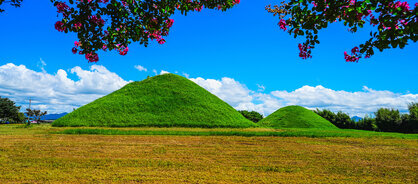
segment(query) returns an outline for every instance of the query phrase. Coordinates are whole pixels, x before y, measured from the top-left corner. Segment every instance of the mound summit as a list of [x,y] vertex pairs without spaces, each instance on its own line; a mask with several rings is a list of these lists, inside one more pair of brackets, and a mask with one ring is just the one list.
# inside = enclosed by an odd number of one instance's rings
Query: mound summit
[[288,106],[279,109],[265,118],[259,122],[260,125],[277,128],[317,128],[328,129],[330,128],[337,129],[337,127],[325,119],[318,115],[314,112],[303,107],[299,106]]
[[190,80],[174,74],[165,74],[149,78],[139,82],[133,82],[114,92],[77,109],[76,110],[53,122],[53,126],[88,126],[111,127],[137,127],[142,126],[165,127],[222,127],[241,128],[258,126],[256,124],[248,120],[228,104]]

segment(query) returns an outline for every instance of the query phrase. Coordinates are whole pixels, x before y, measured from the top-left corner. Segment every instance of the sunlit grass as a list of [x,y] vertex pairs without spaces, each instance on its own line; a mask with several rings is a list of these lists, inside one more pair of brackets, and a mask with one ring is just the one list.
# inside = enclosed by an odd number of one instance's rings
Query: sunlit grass
[[[48,125],[34,125],[29,128],[24,128],[20,125],[0,125],[0,183],[415,183],[417,174],[418,142],[415,135],[396,134],[350,130],[330,131],[336,133],[345,133],[353,136],[357,134],[365,137],[310,137],[236,136],[211,136],[206,134],[214,132],[241,132],[249,134],[257,133],[306,132],[321,132],[321,130],[309,129],[277,129],[261,128],[229,129],[217,128],[212,129],[198,128],[155,128],[151,127],[135,128],[99,128],[109,131],[140,132],[193,132],[199,134],[203,132],[207,136],[169,135],[85,135],[81,134],[69,135],[55,133],[70,130],[75,128],[52,127]],[[98,128],[79,128],[93,131]]]

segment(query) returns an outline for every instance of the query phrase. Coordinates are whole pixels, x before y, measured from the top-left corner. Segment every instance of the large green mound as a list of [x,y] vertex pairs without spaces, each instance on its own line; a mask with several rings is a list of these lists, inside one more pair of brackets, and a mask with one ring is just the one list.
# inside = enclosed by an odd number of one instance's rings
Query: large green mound
[[223,127],[240,128],[258,126],[244,117],[232,107],[217,97],[190,80],[174,74],[165,74],[149,78],[139,82],[135,82],[128,84],[122,88],[108,95],[98,99],[53,122],[53,126],[90,126],[113,127],[136,127],[143,126],[166,127]]
[[260,125],[277,128],[318,128],[327,129],[331,128],[333,129],[337,129],[337,127],[325,119],[318,115],[314,112],[303,107],[299,106],[288,106],[279,109],[259,122]]

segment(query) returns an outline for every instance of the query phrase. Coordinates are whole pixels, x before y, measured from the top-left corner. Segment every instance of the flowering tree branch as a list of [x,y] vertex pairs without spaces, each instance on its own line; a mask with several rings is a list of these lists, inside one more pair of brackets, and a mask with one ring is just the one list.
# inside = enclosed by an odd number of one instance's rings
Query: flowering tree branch
[[415,4],[415,8],[411,9],[408,3],[399,1],[389,0],[293,0],[289,0],[273,7],[270,5],[266,7],[266,10],[275,16],[279,16],[280,20],[278,24],[280,28],[296,38],[300,36],[305,36],[306,41],[298,45],[300,52],[299,56],[303,59],[311,58],[312,50],[316,44],[320,43],[318,39],[318,31],[322,29],[327,28],[328,24],[336,22],[343,22],[345,26],[348,26],[350,32],[355,33],[359,28],[363,28],[368,23],[376,29],[370,32],[370,39],[359,45],[351,49],[351,53],[344,52],[344,57],[347,62],[358,62],[360,58],[368,58],[374,55],[374,49],[381,51],[391,48],[403,48],[411,41],[416,42],[418,39],[418,26],[417,21],[418,7],[418,3]]
[[225,11],[240,2],[240,0],[60,0],[51,0],[57,8],[57,11],[62,20],[56,22],[55,25],[56,30],[67,33],[72,32],[77,33],[78,40],[72,50],[74,54],[83,54],[89,62],[97,62],[99,59],[97,52],[100,50],[107,51],[117,50],[120,55],[125,55],[129,52],[128,45],[134,42],[138,42],[146,47],[150,41],[156,41],[160,44],[164,44],[174,20],[169,18],[177,11],[185,15],[191,11],[201,11],[203,8],[214,9]]

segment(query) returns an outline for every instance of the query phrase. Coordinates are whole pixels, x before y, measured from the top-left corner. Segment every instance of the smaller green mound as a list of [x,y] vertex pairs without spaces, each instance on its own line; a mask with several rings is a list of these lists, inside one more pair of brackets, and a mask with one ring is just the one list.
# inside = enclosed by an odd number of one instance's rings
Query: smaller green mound
[[278,128],[310,128],[331,129],[337,129],[337,127],[325,119],[318,115],[312,111],[300,106],[288,106],[280,109],[276,111],[259,122],[260,125],[269,127]]

